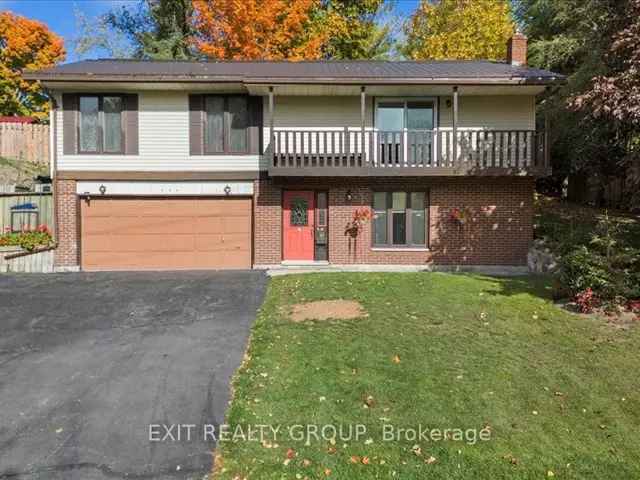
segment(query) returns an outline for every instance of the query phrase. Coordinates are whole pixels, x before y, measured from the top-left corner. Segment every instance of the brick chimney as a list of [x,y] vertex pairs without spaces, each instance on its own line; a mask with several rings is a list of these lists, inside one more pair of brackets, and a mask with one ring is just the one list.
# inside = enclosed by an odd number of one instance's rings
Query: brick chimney
[[507,63],[516,66],[527,66],[527,37],[518,30],[514,34],[507,42]]

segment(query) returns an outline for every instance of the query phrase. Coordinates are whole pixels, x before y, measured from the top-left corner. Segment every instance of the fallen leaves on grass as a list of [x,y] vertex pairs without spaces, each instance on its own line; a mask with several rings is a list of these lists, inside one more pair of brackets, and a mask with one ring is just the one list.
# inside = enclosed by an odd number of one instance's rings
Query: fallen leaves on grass
[[396,355],[392,358],[392,362],[396,364],[399,364],[401,361],[400,357],[397,355]]

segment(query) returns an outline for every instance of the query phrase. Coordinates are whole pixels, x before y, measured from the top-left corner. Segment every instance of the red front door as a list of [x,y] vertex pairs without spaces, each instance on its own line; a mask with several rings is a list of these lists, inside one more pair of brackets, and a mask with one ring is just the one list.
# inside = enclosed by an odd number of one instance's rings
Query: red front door
[[283,236],[284,245],[283,254],[284,260],[314,260],[314,191],[285,191],[283,201]]

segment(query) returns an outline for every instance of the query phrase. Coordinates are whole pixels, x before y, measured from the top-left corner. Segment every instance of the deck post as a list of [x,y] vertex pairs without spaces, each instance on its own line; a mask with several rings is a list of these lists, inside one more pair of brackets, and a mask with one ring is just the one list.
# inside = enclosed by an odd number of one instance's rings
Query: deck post
[[[543,143],[544,141],[543,160],[543,166],[545,169],[549,169],[550,159],[549,131],[550,129],[550,119],[548,111],[548,105],[545,105],[544,122]],[[545,89],[545,92],[547,96],[546,99],[548,100],[551,93],[551,88],[547,86]]]
[[452,122],[453,146],[452,144],[453,152],[453,164],[457,163],[458,159],[458,140],[457,136],[458,116],[458,86],[453,86],[453,109]]
[[360,98],[361,120],[361,161],[364,162],[365,160],[365,127],[366,105],[366,99],[365,86],[361,86]]
[[274,129],[274,86],[269,86],[268,102],[269,112],[269,121],[270,141],[271,159],[270,163],[274,162],[275,144],[276,139]]

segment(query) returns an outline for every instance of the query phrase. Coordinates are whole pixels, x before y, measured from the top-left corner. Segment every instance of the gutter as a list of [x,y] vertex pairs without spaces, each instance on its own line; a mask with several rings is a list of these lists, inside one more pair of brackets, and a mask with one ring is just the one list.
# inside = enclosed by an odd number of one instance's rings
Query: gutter
[[76,74],[52,74],[32,72],[24,74],[24,78],[28,80],[37,80],[50,83],[59,82],[120,82],[143,83],[147,82],[162,83],[174,83],[178,82],[193,83],[242,83],[247,85],[262,84],[276,85],[281,84],[349,85],[449,85],[453,84],[464,85],[545,85],[565,82],[564,78],[558,77],[495,77],[437,78],[433,77],[415,78],[394,78],[364,77],[310,77],[306,78],[296,77],[252,77],[194,76],[138,75],[112,75]]

